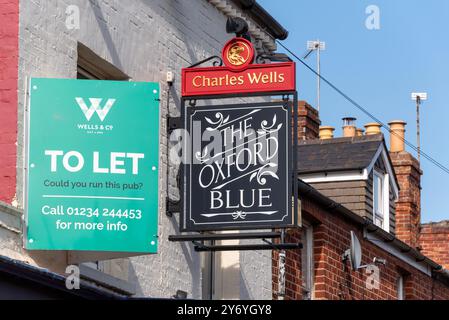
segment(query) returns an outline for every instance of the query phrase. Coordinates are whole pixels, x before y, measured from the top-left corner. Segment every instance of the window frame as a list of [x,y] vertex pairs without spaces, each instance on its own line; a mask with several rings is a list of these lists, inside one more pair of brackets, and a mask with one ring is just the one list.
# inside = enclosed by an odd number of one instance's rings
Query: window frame
[[301,270],[303,297],[304,300],[314,300],[314,247],[313,226],[305,221],[302,224],[302,238],[303,248],[301,251]]
[[[384,230],[390,233],[389,219],[390,221],[390,199],[389,176],[387,173],[383,173],[373,169],[373,223]],[[376,179],[379,178],[380,185],[380,190],[376,190]],[[381,200],[380,207],[378,205],[378,199],[379,195],[376,192],[380,191]],[[378,212],[383,215],[378,214],[377,208],[381,208],[383,212]],[[382,220],[381,224],[378,223],[378,220]]]

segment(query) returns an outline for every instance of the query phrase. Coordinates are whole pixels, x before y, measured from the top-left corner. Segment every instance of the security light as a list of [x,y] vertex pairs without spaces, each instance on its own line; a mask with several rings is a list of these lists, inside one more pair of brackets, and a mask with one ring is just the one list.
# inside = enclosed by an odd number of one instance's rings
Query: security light
[[226,32],[229,33],[235,33],[237,37],[242,37],[248,40],[249,41],[251,41],[251,38],[248,32],[249,29],[248,24],[244,19],[237,17],[228,17],[226,25]]

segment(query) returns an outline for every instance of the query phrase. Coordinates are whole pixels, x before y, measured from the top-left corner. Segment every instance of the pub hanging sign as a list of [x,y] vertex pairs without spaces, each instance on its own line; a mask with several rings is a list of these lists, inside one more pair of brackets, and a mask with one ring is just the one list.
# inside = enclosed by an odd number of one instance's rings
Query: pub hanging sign
[[[181,223],[181,231],[203,231],[274,228],[295,226],[295,221],[292,206],[292,152],[292,105],[284,101],[275,102],[245,103],[227,105],[189,106],[183,109],[184,128],[189,132],[184,141],[184,150],[190,150],[184,155],[183,182],[183,209]],[[295,88],[295,63],[252,64],[254,59],[254,50],[250,42],[241,38],[234,38],[225,45],[222,54],[225,67],[187,68],[182,70],[183,99],[207,97],[218,95],[228,97],[259,93],[274,95],[281,92],[293,92]]]
[[287,105],[268,103],[260,103],[251,105],[240,105],[205,107],[187,107],[187,128],[191,135],[190,141],[186,141],[192,148],[185,170],[185,193],[183,229],[193,231],[273,227],[278,226],[289,226],[293,224],[291,210],[291,184],[289,172],[290,139],[290,111]]

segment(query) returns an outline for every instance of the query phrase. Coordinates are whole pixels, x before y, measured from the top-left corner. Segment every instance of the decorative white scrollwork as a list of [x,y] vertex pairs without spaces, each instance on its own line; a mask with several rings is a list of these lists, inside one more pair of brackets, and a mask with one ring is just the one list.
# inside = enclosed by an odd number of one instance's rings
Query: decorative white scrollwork
[[221,112],[217,112],[215,115],[215,118],[218,119],[214,121],[207,117],[205,117],[205,119],[208,123],[212,125],[212,127],[209,127],[205,129],[208,131],[212,131],[216,130],[225,124],[229,121],[230,117],[229,115],[225,118],[223,114]]
[[263,120],[261,123],[261,130],[260,128],[258,132],[261,133],[263,132],[268,133],[273,133],[279,131],[282,127],[283,124],[281,122],[275,129],[276,121],[277,123],[277,118],[276,113],[273,118],[272,123],[271,125],[268,125],[268,121],[267,120]]
[[270,176],[278,180],[280,180],[279,179],[278,175],[274,172],[269,169],[277,167],[277,163],[268,163],[263,166],[256,171],[257,172],[252,173],[249,179],[250,183],[255,178],[256,178],[259,185],[264,185],[266,184],[266,180],[265,176]]
[[204,163],[208,161],[209,161],[210,158],[208,152],[208,147],[206,146],[201,154],[200,150],[195,153],[195,157],[200,163]]
[[247,214],[243,211],[237,211],[232,214],[232,218],[235,220],[239,219],[239,218],[243,220],[246,218]]

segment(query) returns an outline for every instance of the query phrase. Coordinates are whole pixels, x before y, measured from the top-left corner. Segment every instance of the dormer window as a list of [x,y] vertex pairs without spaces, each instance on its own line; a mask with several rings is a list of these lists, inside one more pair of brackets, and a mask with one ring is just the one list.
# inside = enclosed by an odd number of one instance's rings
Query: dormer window
[[373,222],[378,226],[388,232],[389,232],[389,183],[388,174],[383,174],[374,170],[373,179]]
[[382,135],[363,135],[363,136],[322,140],[307,140],[299,142],[298,151],[298,164],[299,178],[327,197],[340,204],[389,233],[395,234],[396,218],[396,201],[399,195],[399,190],[395,173]]

